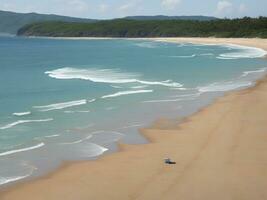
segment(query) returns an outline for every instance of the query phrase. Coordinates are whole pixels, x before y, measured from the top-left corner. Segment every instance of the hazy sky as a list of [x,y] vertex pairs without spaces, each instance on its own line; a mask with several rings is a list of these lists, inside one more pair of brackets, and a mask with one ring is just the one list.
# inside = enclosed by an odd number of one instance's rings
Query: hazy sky
[[19,12],[34,12],[50,14],[58,14],[78,17],[95,18],[114,18],[133,15],[160,15],[158,14],[167,15],[204,15],[220,17],[227,17],[260,16],[267,16],[267,0],[0,0],[0,10],[5,10]]

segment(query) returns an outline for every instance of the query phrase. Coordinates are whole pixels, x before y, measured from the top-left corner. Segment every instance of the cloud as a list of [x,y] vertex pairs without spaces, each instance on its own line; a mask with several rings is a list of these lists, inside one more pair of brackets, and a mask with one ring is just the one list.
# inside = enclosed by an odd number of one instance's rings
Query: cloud
[[162,0],[161,3],[162,7],[168,10],[172,10],[176,8],[181,2],[181,0]]
[[217,4],[216,14],[220,16],[224,16],[232,13],[233,9],[233,4],[231,2],[224,0],[223,1],[219,1]]

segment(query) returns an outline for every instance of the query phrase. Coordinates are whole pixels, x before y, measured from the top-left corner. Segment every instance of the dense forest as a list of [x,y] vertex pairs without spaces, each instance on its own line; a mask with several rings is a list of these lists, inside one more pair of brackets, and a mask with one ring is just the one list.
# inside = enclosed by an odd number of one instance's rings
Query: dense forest
[[53,21],[74,22],[87,22],[85,23],[95,22],[96,20],[78,18],[70,17],[55,15],[51,15],[32,13],[19,13],[4,11],[0,11],[0,33],[3,33],[16,34],[19,29],[27,24],[40,22],[49,21]]
[[85,23],[53,22],[44,22],[27,25],[18,30],[18,35],[22,36],[40,36],[63,37],[128,37],[132,38],[145,37],[252,37],[267,38],[267,17],[252,18],[247,17],[240,19],[222,19],[206,21],[192,20],[142,20],[120,19],[101,21],[90,23]]

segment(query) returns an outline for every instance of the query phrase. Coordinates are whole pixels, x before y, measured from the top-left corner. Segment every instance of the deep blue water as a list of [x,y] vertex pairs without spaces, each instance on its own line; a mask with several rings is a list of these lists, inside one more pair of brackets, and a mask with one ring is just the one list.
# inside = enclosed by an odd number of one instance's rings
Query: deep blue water
[[266,60],[259,58],[264,54],[262,50],[231,45],[216,46],[212,45],[178,44],[139,40],[66,40],[0,37],[0,184],[9,183],[33,175],[37,175],[43,172],[56,167],[64,160],[92,159],[102,154],[116,149],[115,142],[119,140],[130,143],[143,143],[147,141],[138,134],[138,128],[147,126],[155,120],[161,117],[175,118],[185,116],[194,112],[206,105],[216,97],[229,90],[240,89],[250,86],[265,73]]

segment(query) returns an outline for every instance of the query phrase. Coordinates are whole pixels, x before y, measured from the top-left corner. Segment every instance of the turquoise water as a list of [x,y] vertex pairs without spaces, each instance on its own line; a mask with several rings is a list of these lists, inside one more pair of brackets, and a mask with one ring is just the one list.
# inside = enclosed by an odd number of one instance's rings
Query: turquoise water
[[138,134],[138,128],[144,127],[161,117],[183,117],[196,111],[227,91],[236,89],[240,89],[250,86],[265,73],[267,64],[266,60],[259,58],[266,53],[259,49],[230,45],[215,46],[217,45],[176,44],[150,41],[146,40],[61,40],[0,37],[0,175],[0,184],[6,184],[29,177],[39,175],[58,166],[63,160],[79,160],[92,159],[104,153],[108,153],[116,150],[115,142],[121,140],[128,143],[146,143],[145,139]]

